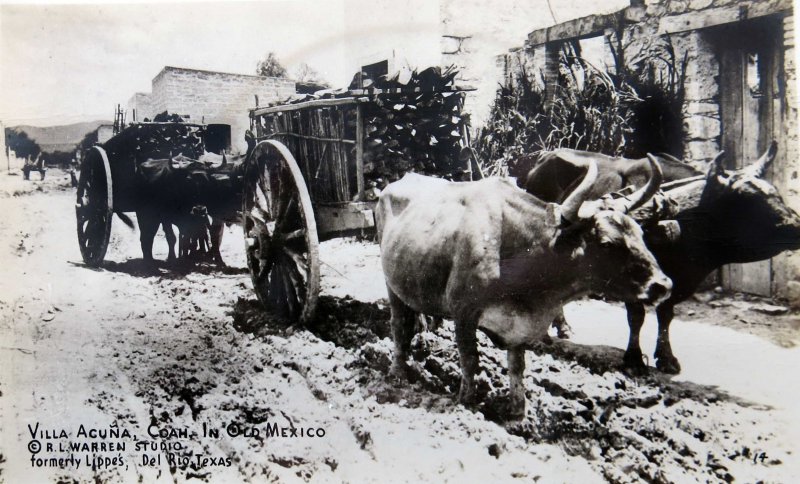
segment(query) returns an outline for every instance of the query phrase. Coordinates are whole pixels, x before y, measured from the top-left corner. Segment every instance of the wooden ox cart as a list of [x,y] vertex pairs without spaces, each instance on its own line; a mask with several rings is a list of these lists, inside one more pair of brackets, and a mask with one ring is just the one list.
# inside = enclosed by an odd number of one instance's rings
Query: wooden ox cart
[[230,147],[230,126],[222,124],[201,124],[166,122],[131,123],[104,143],[93,146],[83,154],[77,188],[76,211],[78,242],[84,262],[91,266],[99,266],[105,257],[111,231],[112,217],[114,213],[127,220],[125,212],[139,211],[146,202],[149,194],[137,174],[139,167],[149,159],[167,159],[181,154],[184,158],[197,159],[207,152],[219,152]]
[[[457,180],[472,180],[479,172],[468,142],[467,119],[461,115],[466,89],[439,86],[436,90],[420,87],[389,89],[347,90],[325,98],[251,109],[251,130],[256,139],[241,169],[242,222],[246,244],[246,256],[256,295],[269,312],[303,323],[312,319],[319,295],[320,279],[319,242],[346,235],[374,233],[373,209],[380,189],[410,170]],[[83,161],[77,199],[78,236],[84,260],[91,265],[100,265],[107,247],[112,213],[136,210],[130,183],[133,163],[115,158],[123,155],[109,153],[105,147],[94,147]]]
[[248,263],[257,295],[264,305],[297,320],[308,321],[313,317],[319,293],[319,242],[344,235],[375,233],[373,211],[380,188],[411,170],[454,179],[472,179],[478,170],[468,145],[467,122],[462,116],[465,89],[448,87],[429,92],[423,88],[351,90],[337,97],[253,109],[250,113],[252,130],[258,142],[247,163],[248,169],[243,218]]

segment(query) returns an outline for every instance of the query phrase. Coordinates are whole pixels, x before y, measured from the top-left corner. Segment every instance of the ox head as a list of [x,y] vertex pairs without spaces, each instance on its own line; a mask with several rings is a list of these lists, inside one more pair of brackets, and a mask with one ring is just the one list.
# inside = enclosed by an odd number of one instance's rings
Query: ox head
[[672,284],[659,267],[654,257],[644,244],[642,228],[627,213],[645,203],[658,191],[662,177],[660,166],[652,156],[648,156],[653,174],[647,184],[629,197],[611,201],[587,201],[597,174],[597,165],[591,162],[583,181],[562,204],[561,211],[564,222],[553,243],[554,250],[572,250],[572,258],[581,258],[583,270],[592,292],[628,302],[658,303],[670,295]]
[[800,249],[800,216],[786,205],[775,187],[762,177],[777,155],[777,143],[773,140],[765,153],[754,163],[740,170],[726,171],[722,163],[723,153],[719,154],[710,165],[706,179],[706,184],[698,209],[708,216],[710,237],[719,241],[731,260],[737,262],[746,262],[766,259],[786,250]]

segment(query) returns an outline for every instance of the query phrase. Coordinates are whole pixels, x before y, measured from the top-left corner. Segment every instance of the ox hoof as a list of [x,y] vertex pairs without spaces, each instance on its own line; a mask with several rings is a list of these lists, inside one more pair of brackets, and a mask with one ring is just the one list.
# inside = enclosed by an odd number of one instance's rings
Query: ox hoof
[[522,420],[526,415],[526,403],[524,398],[520,401],[512,398],[509,402],[507,413],[508,420]]
[[680,365],[677,359],[673,356],[669,357],[665,357],[657,358],[656,363],[656,367],[663,373],[669,374],[676,375],[680,373],[681,369]]
[[565,323],[563,326],[556,326],[556,337],[559,339],[569,339],[573,336],[573,332],[571,327]]
[[475,391],[474,386],[466,386],[462,381],[459,391],[458,398],[459,402],[465,406],[470,406],[474,405],[475,401]]
[[401,363],[393,362],[389,371],[389,376],[391,380],[397,383],[403,383],[408,381],[408,374],[409,370],[407,364]]
[[648,367],[641,352],[637,353],[639,354],[626,352],[623,358],[623,365],[625,373],[631,376],[643,376],[648,374]]

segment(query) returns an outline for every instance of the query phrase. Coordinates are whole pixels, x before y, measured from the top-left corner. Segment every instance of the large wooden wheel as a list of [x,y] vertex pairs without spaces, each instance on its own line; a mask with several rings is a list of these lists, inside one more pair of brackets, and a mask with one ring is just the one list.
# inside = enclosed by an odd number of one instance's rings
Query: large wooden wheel
[[102,262],[106,253],[110,237],[113,207],[113,195],[110,168],[106,153],[100,146],[94,146],[87,152],[81,164],[80,175],[77,190],[76,212],[78,241],[83,260],[89,266],[99,266]]
[[319,294],[319,269],[317,228],[311,201],[303,176],[294,158],[288,149],[278,141],[266,140],[257,145],[248,161],[249,177],[244,191],[243,224],[247,254],[247,261],[256,294],[265,307],[279,316],[304,323],[309,322],[313,317]]

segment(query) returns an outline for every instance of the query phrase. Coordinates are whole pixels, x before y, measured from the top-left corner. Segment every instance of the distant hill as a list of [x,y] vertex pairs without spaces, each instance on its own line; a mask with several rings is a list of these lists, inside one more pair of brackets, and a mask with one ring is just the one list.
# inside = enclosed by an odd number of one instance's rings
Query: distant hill
[[96,120],[98,121],[83,122],[58,126],[41,127],[25,125],[20,125],[9,128],[19,131],[23,131],[40,146],[43,152],[48,153],[52,153],[56,151],[68,152],[73,150],[86,134],[95,130],[102,124],[111,124],[111,121]]

